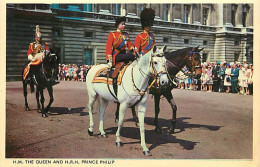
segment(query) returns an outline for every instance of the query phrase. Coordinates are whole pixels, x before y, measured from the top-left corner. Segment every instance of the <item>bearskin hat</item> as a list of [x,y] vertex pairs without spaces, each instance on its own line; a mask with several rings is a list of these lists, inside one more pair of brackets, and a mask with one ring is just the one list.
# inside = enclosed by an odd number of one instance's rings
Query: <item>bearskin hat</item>
[[125,22],[126,21],[126,17],[124,16],[122,17],[118,17],[115,22],[115,25],[116,29],[121,22]]
[[150,8],[144,8],[146,9],[142,10],[140,17],[141,21],[142,29],[144,29],[144,27],[149,27],[153,26],[155,15],[155,10],[154,10]]

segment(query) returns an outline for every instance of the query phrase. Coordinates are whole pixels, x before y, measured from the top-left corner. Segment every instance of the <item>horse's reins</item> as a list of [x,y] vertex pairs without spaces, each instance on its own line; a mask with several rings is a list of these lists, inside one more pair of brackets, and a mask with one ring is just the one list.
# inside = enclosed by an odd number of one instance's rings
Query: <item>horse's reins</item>
[[[133,66],[132,69],[131,73],[133,85],[135,89],[133,90],[137,90],[142,97],[152,86],[157,80],[157,79],[160,73],[161,74],[168,73],[166,69],[165,71],[162,70],[158,72],[155,71],[157,70],[155,70],[153,65],[153,61],[151,59],[150,63],[151,71],[152,78],[153,76],[153,81],[151,83],[144,91],[139,89],[139,87],[138,89],[134,81],[133,72]],[[139,68],[139,70],[142,75],[143,72],[146,76],[150,76],[146,74]]]

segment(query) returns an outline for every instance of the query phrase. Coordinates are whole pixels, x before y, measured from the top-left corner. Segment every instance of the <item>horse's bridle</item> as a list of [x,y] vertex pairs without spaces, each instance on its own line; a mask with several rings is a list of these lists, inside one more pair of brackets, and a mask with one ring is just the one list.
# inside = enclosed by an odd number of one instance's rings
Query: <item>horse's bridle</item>
[[[143,90],[138,89],[134,81],[133,74],[133,68],[132,66],[132,71],[131,73],[133,85],[135,89],[133,90],[137,90],[142,97],[145,93],[146,92],[149,90],[156,81],[158,82],[159,75],[162,74],[168,74],[167,67],[166,69],[166,64],[162,66],[164,66],[163,70],[162,70],[158,72],[156,70],[154,66],[153,56],[154,57],[156,57],[152,55],[151,58],[152,56],[150,63],[151,72],[150,77],[151,75],[153,79],[153,80],[149,86],[143,91]],[[146,74],[139,68],[140,73],[142,74],[142,73],[149,77],[149,75]],[[161,57],[163,56],[158,56]]]

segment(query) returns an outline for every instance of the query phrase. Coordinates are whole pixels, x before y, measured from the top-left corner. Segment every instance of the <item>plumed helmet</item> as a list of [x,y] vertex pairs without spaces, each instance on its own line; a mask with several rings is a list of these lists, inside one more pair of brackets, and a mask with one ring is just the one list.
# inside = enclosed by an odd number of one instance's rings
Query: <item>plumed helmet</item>
[[121,22],[125,22],[126,21],[126,17],[124,16],[122,17],[118,17],[115,22],[115,25],[116,29]]
[[154,10],[150,8],[146,8],[141,12],[140,17],[141,21],[142,29],[144,29],[144,27],[149,27],[153,26],[155,15],[155,10]]

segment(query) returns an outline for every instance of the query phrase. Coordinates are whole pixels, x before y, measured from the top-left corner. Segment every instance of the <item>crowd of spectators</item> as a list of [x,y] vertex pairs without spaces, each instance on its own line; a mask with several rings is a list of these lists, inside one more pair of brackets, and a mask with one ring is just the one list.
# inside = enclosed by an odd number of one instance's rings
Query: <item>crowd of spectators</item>
[[183,69],[177,73],[176,78],[178,81],[178,88],[181,89],[197,90],[201,91],[214,92],[218,92],[235,93],[243,95],[253,95],[253,65],[246,62],[242,63],[236,61],[230,63],[225,61],[225,62],[216,61],[212,63],[208,62],[202,63],[201,67],[196,67],[201,69],[201,74],[197,75],[194,72],[193,74],[185,67],[181,68]]
[[[191,72],[184,66],[181,71],[176,74],[176,78],[178,82],[177,88],[182,89],[187,89],[196,91],[215,92],[237,93],[243,95],[253,95],[253,65],[246,62],[242,63],[238,62],[233,62],[229,63],[225,61],[225,62],[216,61],[212,63],[208,62],[202,63],[201,66],[196,68],[201,68],[201,74],[197,74]],[[61,63],[59,66],[59,80],[70,81],[81,81],[85,82],[86,78],[87,71],[93,66],[91,65],[82,65],[70,64],[66,65]]]
[[84,65],[68,64],[69,65],[64,64],[60,64],[59,67],[59,80],[70,81],[81,81],[85,82],[86,78],[86,75],[88,71],[91,67],[91,65]]

